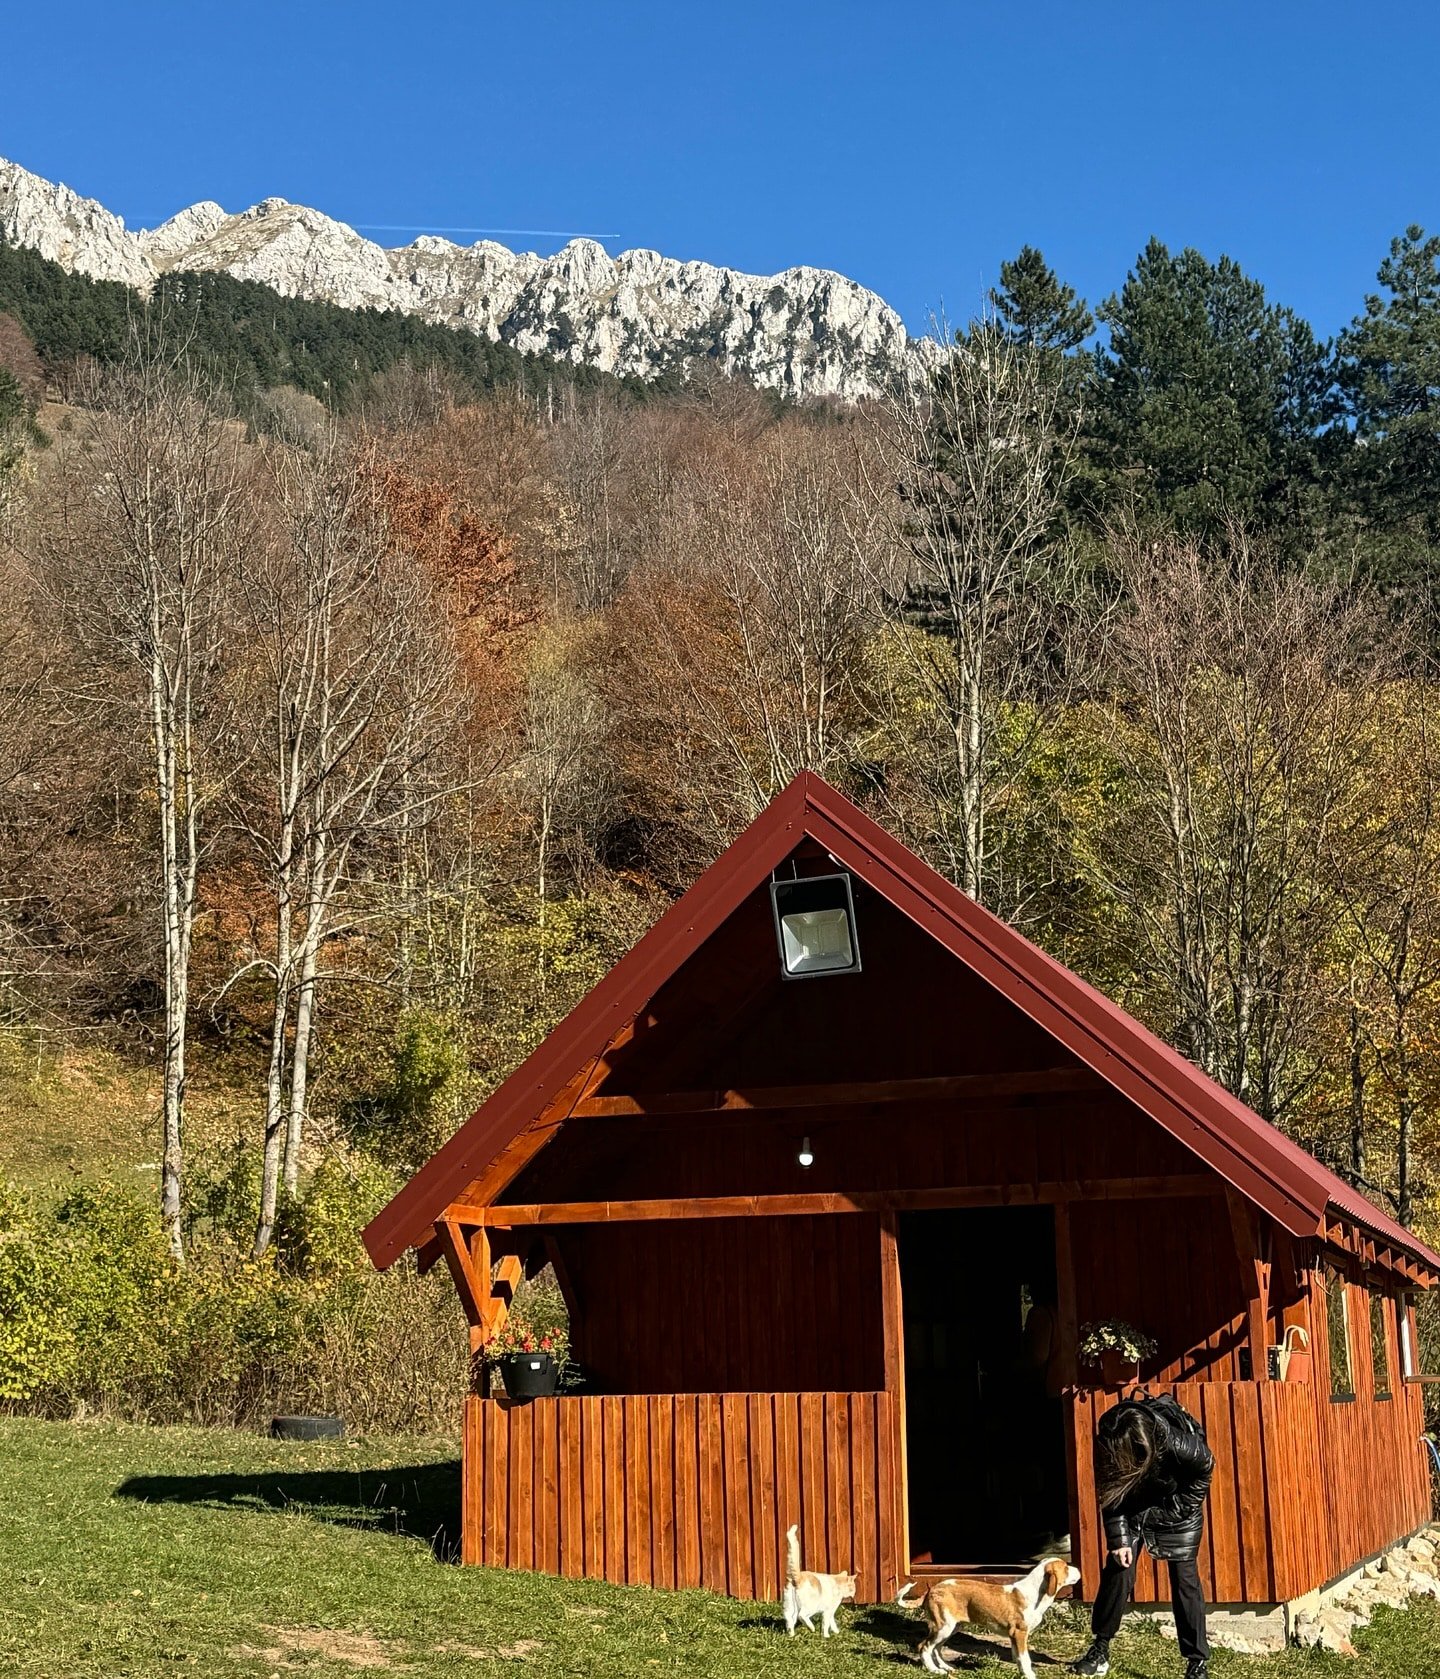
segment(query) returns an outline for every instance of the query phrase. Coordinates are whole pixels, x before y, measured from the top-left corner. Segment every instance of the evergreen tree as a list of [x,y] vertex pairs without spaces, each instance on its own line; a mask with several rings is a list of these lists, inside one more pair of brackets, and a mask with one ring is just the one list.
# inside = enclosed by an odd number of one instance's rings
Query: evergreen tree
[[1393,241],[1377,276],[1384,293],[1367,296],[1364,312],[1340,339],[1341,379],[1357,436],[1365,446],[1353,452],[1351,483],[1358,508],[1370,523],[1385,526],[1414,522],[1433,540],[1440,537],[1440,237],[1428,236],[1414,224]]
[[1066,354],[1078,348],[1094,329],[1094,319],[1084,300],[1070,286],[1062,284],[1039,250],[1026,244],[1016,258],[1001,263],[1000,285],[988,294],[998,323],[1008,338],[1017,344]]
[[461,393],[473,395],[503,387],[572,389],[623,392],[643,402],[665,383],[617,377],[543,355],[528,355],[506,345],[396,311],[350,310],[329,303],[284,297],[264,285],[223,274],[172,272],[162,277],[147,301],[122,284],[70,273],[32,251],[0,242],[0,311],[15,316],[44,360],[54,368],[83,353],[105,364],[119,359],[128,340],[129,324],[136,311],[164,311],[183,329],[195,361],[232,392],[243,411],[257,392],[287,383],[340,409],[361,398],[374,377],[400,364],[444,370]]
[[1227,256],[1214,265],[1192,248],[1175,255],[1153,237],[1120,291],[1101,306],[1099,317],[1110,329],[1110,346],[1096,353],[1099,393],[1090,439],[1102,500],[1135,502],[1192,529],[1206,529],[1234,516],[1255,523],[1292,523],[1297,501],[1315,476],[1317,436],[1331,412],[1330,351],[1292,311],[1268,303],[1263,288]]

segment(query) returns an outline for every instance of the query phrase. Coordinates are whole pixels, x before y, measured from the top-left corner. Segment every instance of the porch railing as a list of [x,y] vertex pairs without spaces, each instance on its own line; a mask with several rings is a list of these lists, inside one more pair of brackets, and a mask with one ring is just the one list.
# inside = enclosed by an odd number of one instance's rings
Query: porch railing
[[465,1561],[669,1588],[704,1587],[742,1598],[777,1599],[783,1584],[786,1528],[798,1522],[805,1565],[824,1571],[852,1569],[859,1575],[859,1599],[871,1602],[894,1594],[905,1562],[898,1554],[903,1523],[895,1400],[885,1392],[560,1396],[519,1405],[471,1395],[465,1413]]

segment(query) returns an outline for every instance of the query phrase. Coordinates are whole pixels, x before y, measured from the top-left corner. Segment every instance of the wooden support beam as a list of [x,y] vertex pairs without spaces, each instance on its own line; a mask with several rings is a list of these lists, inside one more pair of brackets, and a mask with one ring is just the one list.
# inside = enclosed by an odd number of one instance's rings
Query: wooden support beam
[[898,1219],[894,1210],[884,1210],[879,1217],[883,1362],[885,1391],[894,1396],[894,1449],[901,1504],[901,1532],[898,1536],[898,1554],[906,1559],[910,1556],[908,1466],[903,1305],[898,1248]]
[[508,1255],[501,1259],[495,1269],[491,1292],[492,1299],[503,1304],[507,1311],[513,1303],[515,1293],[524,1271],[522,1260],[516,1255]]
[[1246,1304],[1247,1340],[1251,1362],[1250,1380],[1268,1381],[1268,1312],[1267,1283],[1256,1237],[1255,1210],[1250,1202],[1232,1188],[1226,1193],[1241,1282]]
[[1104,1081],[1086,1067],[926,1078],[701,1090],[586,1095],[576,1103],[571,1117],[588,1118],[719,1113],[731,1111],[776,1111],[938,1101],[978,1101],[1097,1092],[1105,1088]]
[[572,1116],[577,1104],[589,1089],[603,1080],[609,1069],[609,1057],[634,1037],[638,1029],[636,1020],[632,1019],[619,1027],[599,1055],[566,1083],[557,1095],[535,1119],[498,1154],[464,1192],[464,1200],[483,1203],[493,1200],[516,1178]]
[[[472,1331],[483,1330],[490,1293],[487,1262],[482,1283],[463,1229],[459,1223],[448,1218],[442,1218],[435,1225],[436,1236],[459,1295]],[[483,1231],[477,1231],[483,1240],[488,1257],[488,1240]]]
[[1211,1175],[1198,1173],[1171,1176],[909,1190],[843,1191],[627,1201],[607,1201],[490,1206],[451,1205],[444,1216],[459,1223],[489,1228],[707,1218],[764,1217],[856,1213],[985,1206],[1054,1204],[1075,1201],[1115,1201],[1223,1195],[1224,1183]]

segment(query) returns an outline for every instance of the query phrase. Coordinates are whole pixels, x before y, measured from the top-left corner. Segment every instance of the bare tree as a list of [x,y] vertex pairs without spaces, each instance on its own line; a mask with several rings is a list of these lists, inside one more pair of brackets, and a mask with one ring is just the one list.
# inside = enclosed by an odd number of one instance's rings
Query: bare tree
[[275,449],[268,458],[275,527],[263,561],[248,569],[242,592],[256,678],[252,691],[256,736],[265,743],[269,782],[261,796],[237,805],[231,818],[247,835],[270,883],[275,923],[273,1008],[267,1069],[261,1200],[254,1251],[263,1253],[272,1239],[281,1181],[292,1194],[298,1185],[323,949],[337,933],[342,894],[355,856],[412,815],[414,802],[434,796],[420,775],[448,726],[455,657],[428,581],[391,543],[371,470],[332,436],[317,450]]
[[1319,977],[1340,911],[1327,877],[1330,857],[1352,841],[1363,807],[1359,747],[1387,648],[1379,617],[1367,602],[1271,565],[1237,532],[1221,552],[1178,541],[1120,543],[1130,601],[1110,643],[1108,741],[1126,771],[1092,865],[1127,911],[1175,1014],[1167,1028],[1204,1069],[1272,1121],[1288,1114],[1317,1071],[1309,1049],[1327,993]]
[[850,759],[862,714],[855,685],[865,638],[877,622],[891,534],[864,479],[850,435],[780,427],[744,451],[730,446],[699,465],[676,489],[660,557],[639,574],[622,610],[631,664],[631,716],[662,753],[643,773],[680,776],[710,841],[727,838],[803,768],[833,773]]
[[191,963],[198,873],[214,838],[212,817],[224,784],[218,742],[227,732],[220,668],[231,631],[229,613],[234,577],[248,537],[247,473],[239,429],[217,418],[206,388],[181,348],[166,340],[163,329],[139,325],[123,364],[107,374],[89,373],[83,395],[90,419],[68,444],[58,468],[63,481],[56,519],[45,534],[46,560],[93,678],[84,698],[103,709],[108,723],[129,713],[143,724],[143,748],[154,795],[154,858],[158,880],[164,981],[161,1214],[172,1251],[182,1258],[181,1204]]
[[[940,332],[934,371],[925,387],[897,394],[887,405],[884,430],[888,476],[877,489],[888,509],[892,483],[899,486],[897,538],[909,549],[911,564],[897,629],[875,671],[877,718],[898,783],[915,792],[924,811],[922,839],[965,893],[993,903],[1017,899],[1017,887],[1001,880],[1002,853],[992,819],[1028,763],[1043,713],[1033,703],[1055,675],[1054,653],[1075,583],[1057,536],[1062,502],[1073,461],[1077,415],[1040,356],[982,322],[951,345]],[[907,810],[897,804],[896,815],[913,829]]]
[[585,835],[595,833],[610,812],[614,781],[609,744],[610,719],[599,690],[586,669],[586,634],[582,625],[556,626],[538,636],[531,647],[521,719],[521,743],[516,767],[520,788],[519,804],[527,816],[534,847],[540,932],[538,963],[542,991],[548,964],[544,939],[557,850],[568,850],[573,873]]
[[627,465],[634,446],[634,431],[612,399],[598,395],[581,403],[572,398],[550,438],[550,452],[575,512],[574,538],[568,556],[568,606],[583,613],[605,608],[613,601],[635,556],[630,539],[634,512],[626,492]]
[[1352,953],[1347,1027],[1349,1087],[1348,1175],[1362,1188],[1387,1200],[1401,1222],[1409,1223],[1425,1185],[1417,1180],[1417,1123],[1431,1110],[1440,1080],[1440,1065],[1434,1053],[1435,1011],[1440,1005],[1440,760],[1426,683],[1404,680],[1379,692],[1364,737],[1365,815],[1331,851],[1332,879],[1343,911],[1345,947]]

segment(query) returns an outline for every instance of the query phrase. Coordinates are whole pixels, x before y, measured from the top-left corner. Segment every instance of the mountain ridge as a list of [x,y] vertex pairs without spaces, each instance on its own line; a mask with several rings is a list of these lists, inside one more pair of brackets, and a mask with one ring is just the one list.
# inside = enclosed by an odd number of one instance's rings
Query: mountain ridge
[[544,353],[621,376],[651,379],[700,357],[791,398],[862,399],[920,371],[927,360],[926,341],[910,339],[899,316],[876,295],[840,274],[801,265],[764,277],[637,248],[612,257],[597,240],[575,239],[546,259],[486,239],[465,246],[428,234],[398,248],[384,248],[322,212],[274,196],[233,215],[211,200],[191,205],[154,228],[132,231],[101,203],[0,159],[0,238],[29,248],[73,271],[147,291],[167,272],[217,272],[267,285],[282,295],[355,309],[393,309],[531,353]]

